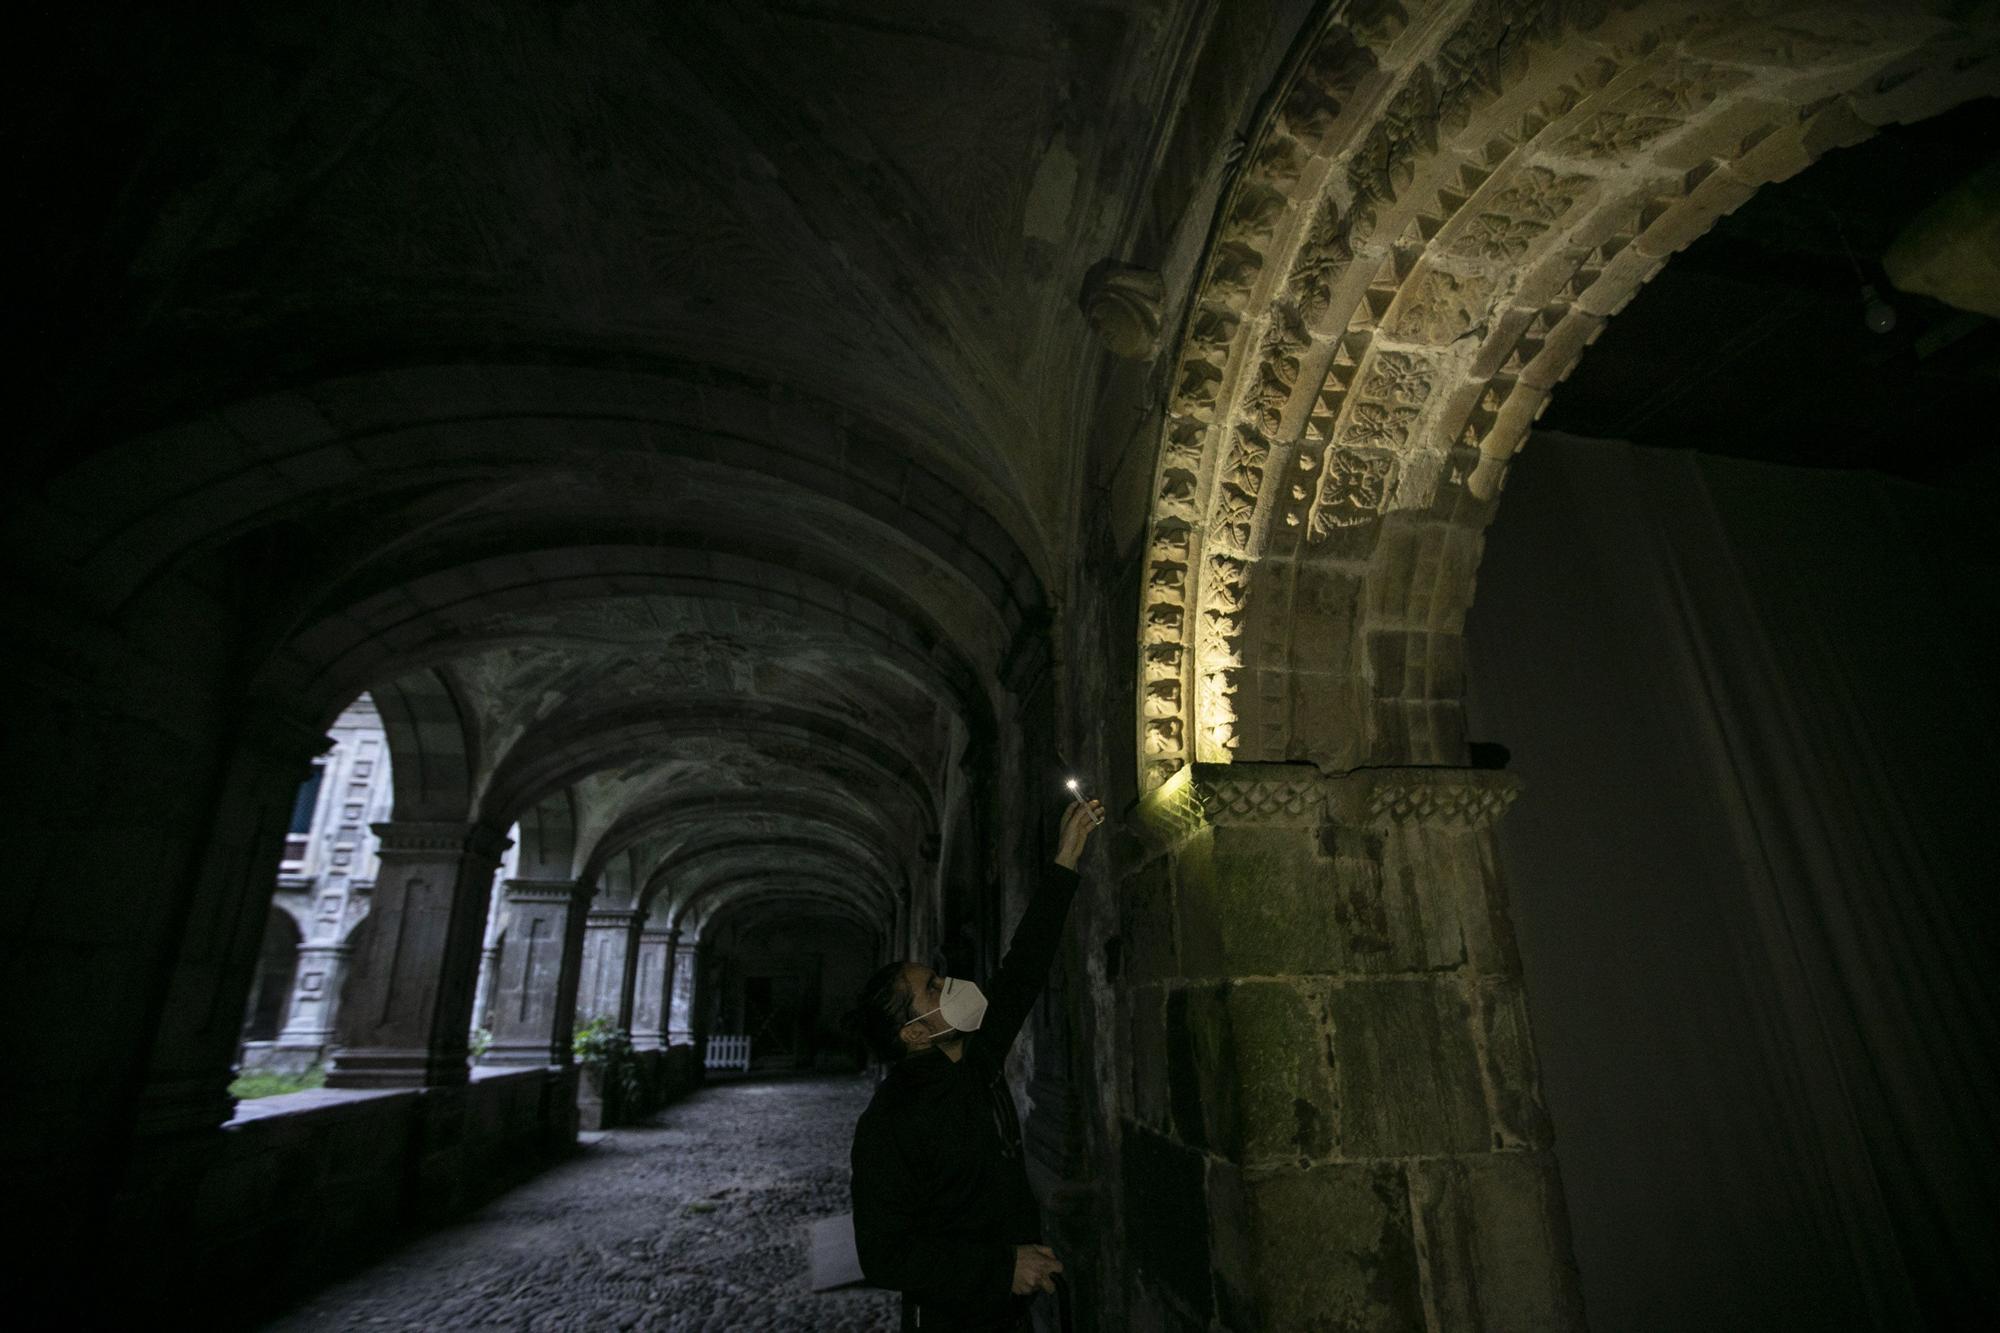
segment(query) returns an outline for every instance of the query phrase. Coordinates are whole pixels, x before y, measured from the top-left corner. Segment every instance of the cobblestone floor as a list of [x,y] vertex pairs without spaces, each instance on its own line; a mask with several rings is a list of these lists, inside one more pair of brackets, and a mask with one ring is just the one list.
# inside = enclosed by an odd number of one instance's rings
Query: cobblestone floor
[[294,1333],[331,1329],[468,1330],[805,1330],[845,1333],[896,1328],[896,1296],[868,1288],[813,1294],[807,1283],[807,1221],[849,1211],[847,1155],[853,1127],[873,1087],[864,1076],[732,1082],[702,1089],[642,1126],[615,1129],[571,1161],[502,1196],[460,1224],[439,1231],[310,1299],[268,1328]]

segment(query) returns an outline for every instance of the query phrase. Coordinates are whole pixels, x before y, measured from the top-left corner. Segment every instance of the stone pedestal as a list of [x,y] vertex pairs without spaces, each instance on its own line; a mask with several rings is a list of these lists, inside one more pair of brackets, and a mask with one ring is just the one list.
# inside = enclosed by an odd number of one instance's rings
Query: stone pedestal
[[642,929],[639,935],[631,1033],[635,1051],[664,1050],[669,1044],[669,1023],[675,952],[679,932],[661,929]]
[[482,1065],[569,1065],[571,1057],[585,914],[592,887],[578,881],[507,880],[504,895],[507,926],[492,1002],[491,1042],[481,1060]]
[[1580,1298],[1524,1007],[1519,968],[1491,828],[1518,790],[1515,780],[1499,772],[1428,768],[1370,769],[1328,778],[1309,765],[1191,765],[1143,804],[1158,852],[1127,882],[1122,930],[1131,969],[1123,1006],[1130,1081],[1120,1181],[1136,1313],[1238,1329],[1304,1328],[1334,1310],[1351,1327],[1582,1328]]
[[323,1050],[335,1037],[339,998],[352,951],[347,944],[303,945],[299,948],[288,1018],[274,1045],[287,1049],[310,1048]]
[[448,823],[394,822],[373,826],[380,840],[380,863],[366,943],[356,952],[337,1024],[340,1041],[333,1052],[327,1084],[338,1089],[457,1085],[467,1081],[468,1030],[492,877],[509,840],[489,828]]

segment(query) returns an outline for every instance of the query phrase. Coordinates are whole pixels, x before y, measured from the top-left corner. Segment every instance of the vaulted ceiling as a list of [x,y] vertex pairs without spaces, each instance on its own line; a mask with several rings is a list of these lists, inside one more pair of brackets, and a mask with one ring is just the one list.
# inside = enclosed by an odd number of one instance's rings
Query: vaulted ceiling
[[[227,5],[70,16],[23,100],[25,177],[40,188],[28,296],[32,428],[20,463],[53,503],[13,531],[17,549],[107,620],[160,633],[240,633],[243,687],[327,718],[358,691],[373,689],[400,744],[398,816],[520,820],[533,873],[596,877],[607,892],[696,925],[732,901],[888,929],[971,817],[961,763],[1034,671],[1078,505],[1089,415],[1105,360],[1077,305],[1083,273],[1145,228],[1202,233],[1197,180],[1266,74],[1239,57],[1190,136],[1183,84],[1219,22],[1214,6],[1161,0],[944,6],[900,0],[422,6],[345,2],[303,6]],[[1258,7],[1251,27],[1273,60],[1293,27]],[[196,628],[171,599],[193,588],[221,608]],[[1149,186],[1169,149],[1183,158],[1168,197]]]

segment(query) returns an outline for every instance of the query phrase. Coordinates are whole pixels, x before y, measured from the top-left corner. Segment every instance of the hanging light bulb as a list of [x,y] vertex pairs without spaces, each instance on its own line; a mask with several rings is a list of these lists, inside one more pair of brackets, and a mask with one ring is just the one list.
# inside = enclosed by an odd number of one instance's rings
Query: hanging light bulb
[[1872,284],[1864,283],[1861,288],[1864,322],[1871,331],[1879,335],[1888,333],[1895,327],[1897,320],[1895,308],[1881,296]]

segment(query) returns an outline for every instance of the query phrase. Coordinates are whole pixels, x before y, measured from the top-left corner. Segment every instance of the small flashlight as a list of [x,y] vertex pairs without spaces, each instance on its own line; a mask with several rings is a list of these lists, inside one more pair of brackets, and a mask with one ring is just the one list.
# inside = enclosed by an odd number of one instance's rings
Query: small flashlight
[[1078,779],[1072,777],[1067,780],[1065,784],[1076,804],[1082,807],[1091,818],[1094,825],[1101,825],[1104,821],[1104,816],[1088,804],[1083,797]]

